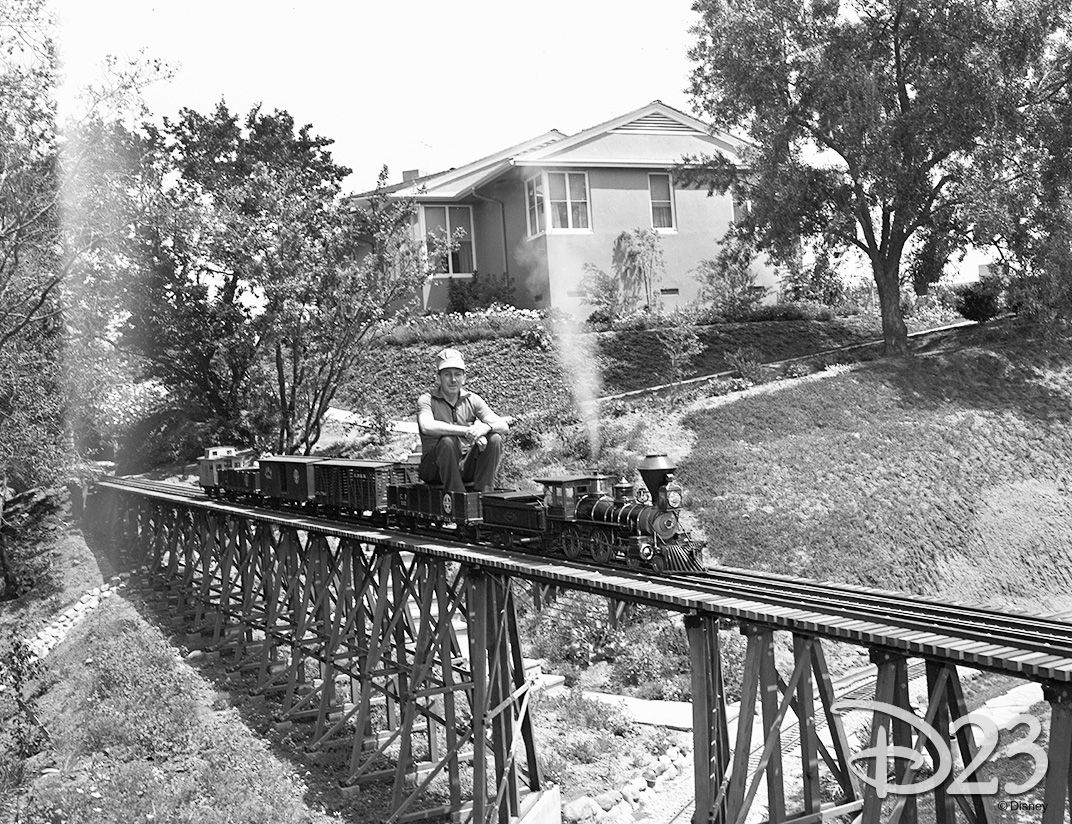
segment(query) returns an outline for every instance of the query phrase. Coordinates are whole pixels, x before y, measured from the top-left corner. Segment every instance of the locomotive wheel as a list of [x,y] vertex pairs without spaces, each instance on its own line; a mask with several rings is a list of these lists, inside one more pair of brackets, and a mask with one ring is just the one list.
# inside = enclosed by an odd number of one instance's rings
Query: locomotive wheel
[[590,549],[594,561],[599,564],[609,564],[615,555],[615,549],[610,535],[605,532],[601,531],[594,534],[592,538]]
[[653,556],[651,562],[654,569],[658,572],[662,573],[667,571],[669,565],[666,556],[660,553]]
[[563,534],[562,540],[563,542],[563,551],[566,557],[571,560],[576,560],[581,557],[583,550],[583,544],[579,535],[567,532]]
[[635,570],[641,568],[641,560],[639,557],[633,556],[626,554],[626,564],[629,569]]

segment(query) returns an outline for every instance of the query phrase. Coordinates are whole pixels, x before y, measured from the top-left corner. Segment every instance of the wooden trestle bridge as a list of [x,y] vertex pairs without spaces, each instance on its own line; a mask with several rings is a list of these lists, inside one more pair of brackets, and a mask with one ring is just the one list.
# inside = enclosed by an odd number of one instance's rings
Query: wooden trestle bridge
[[[919,716],[960,760],[955,769],[929,791],[937,824],[999,822],[1002,796],[958,793],[955,781],[971,778],[979,764],[957,666],[1000,672],[1041,683],[1051,715],[1048,737],[1036,758],[1047,761],[1041,803],[1029,816],[1042,824],[1065,824],[1072,806],[1072,625],[1053,618],[1005,614],[958,605],[942,605],[891,593],[726,570],[703,575],[664,577],[509,553],[493,548],[411,536],[351,524],[210,501],[191,488],[110,480],[98,484],[86,514],[115,533],[116,538],[167,592],[189,631],[203,633],[235,665],[255,670],[258,690],[277,694],[285,718],[309,722],[313,749],[344,748],[349,754],[347,785],[391,781],[391,824],[449,815],[474,824],[559,821],[558,793],[541,778],[515,611],[519,580],[573,588],[684,613],[691,653],[694,732],[695,824],[743,824],[762,786],[769,822],[804,824],[828,819],[916,823],[918,814],[916,794],[883,794],[876,769],[886,770],[886,756],[862,762],[850,748],[824,657],[822,641],[840,641],[867,647],[877,668],[875,699]],[[743,688],[734,741],[730,740],[717,631],[729,621],[747,636]],[[871,725],[871,749],[885,741],[938,759],[934,739],[919,733],[919,726],[876,709]],[[782,722],[791,711],[799,721],[800,771],[783,770]],[[910,705],[908,659],[924,658],[929,700],[916,710]],[[795,662],[787,679],[775,667],[773,632],[791,632]],[[892,786],[918,782],[916,762],[904,757],[893,761]],[[750,772],[754,728],[763,754]]]

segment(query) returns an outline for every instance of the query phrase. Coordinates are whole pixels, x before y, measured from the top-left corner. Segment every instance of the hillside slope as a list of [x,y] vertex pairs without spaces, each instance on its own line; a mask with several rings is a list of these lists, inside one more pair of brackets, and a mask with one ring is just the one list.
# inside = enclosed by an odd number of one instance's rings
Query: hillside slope
[[[514,337],[455,344],[466,355],[469,385],[504,414],[519,414],[539,408],[550,408],[570,398],[570,381],[554,351],[528,347],[523,339]],[[709,374],[729,369],[725,356],[742,348],[752,348],[762,362],[803,355],[841,346],[874,340],[879,333],[876,324],[860,317],[821,322],[804,320],[738,323],[696,327],[702,350],[690,367],[689,375]],[[404,347],[386,346],[369,354],[360,379],[342,390],[338,401],[352,410],[367,413],[376,402],[392,417],[411,417],[417,395],[429,389],[433,378],[435,355],[443,345],[414,344]],[[603,376],[602,394],[611,394],[659,384],[670,380],[665,356],[656,331],[586,333],[580,341],[600,363]]]
[[1012,326],[960,333],[956,347],[938,342],[911,363],[876,362],[827,380],[689,415],[684,423],[697,432],[696,446],[681,467],[680,479],[694,491],[699,524],[712,539],[710,551],[721,563],[991,603],[1041,607],[1067,603],[1072,587],[1072,342],[1034,340]]

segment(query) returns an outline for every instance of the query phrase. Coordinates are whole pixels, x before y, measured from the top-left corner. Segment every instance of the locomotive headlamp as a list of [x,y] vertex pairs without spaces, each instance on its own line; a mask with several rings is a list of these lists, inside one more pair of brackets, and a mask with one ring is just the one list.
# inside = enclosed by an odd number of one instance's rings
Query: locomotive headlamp
[[667,489],[667,502],[670,508],[680,508],[682,501],[682,493],[680,489],[672,488]]

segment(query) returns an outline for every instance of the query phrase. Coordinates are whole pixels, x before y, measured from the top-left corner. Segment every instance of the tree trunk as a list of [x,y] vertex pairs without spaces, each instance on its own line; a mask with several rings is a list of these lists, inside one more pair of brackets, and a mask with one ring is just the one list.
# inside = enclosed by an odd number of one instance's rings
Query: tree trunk
[[910,357],[910,351],[908,346],[907,329],[903,317],[900,304],[899,256],[882,260],[873,260],[872,266],[878,294],[884,345],[884,352],[887,356]]
[[3,582],[3,588],[0,592],[0,601],[15,599],[17,588],[17,581],[8,561],[6,542],[3,532],[3,515],[7,485],[6,474],[0,476],[0,576]]
[[277,445],[277,454],[286,454],[286,446],[288,442],[290,433],[290,410],[287,402],[286,381],[284,361],[281,344],[276,341],[275,348],[275,355],[280,418]]

